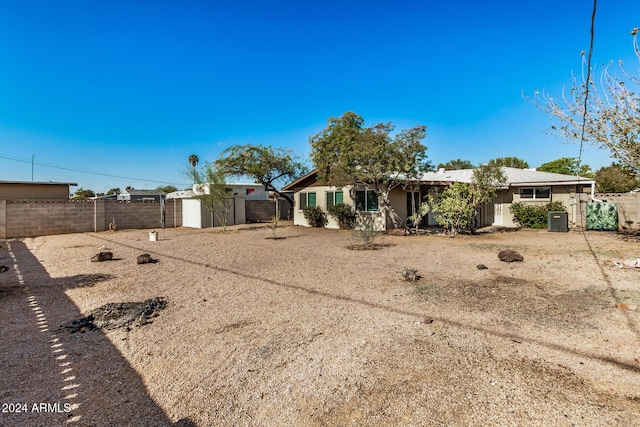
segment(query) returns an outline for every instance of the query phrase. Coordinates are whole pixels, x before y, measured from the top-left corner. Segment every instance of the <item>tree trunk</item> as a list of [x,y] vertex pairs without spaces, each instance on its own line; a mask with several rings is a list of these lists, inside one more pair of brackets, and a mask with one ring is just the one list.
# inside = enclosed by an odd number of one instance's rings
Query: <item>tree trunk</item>
[[406,235],[408,231],[407,225],[403,222],[401,218],[393,208],[388,200],[381,196],[379,198],[379,204],[381,205],[383,213],[385,214],[385,224],[386,222],[386,215],[388,215],[395,229],[403,229]]
[[272,190],[278,198],[279,197],[286,199],[289,203],[289,206],[287,214],[287,218],[290,220],[292,219],[292,215],[294,206],[294,199],[285,194],[281,193],[278,191],[274,189],[272,189]]

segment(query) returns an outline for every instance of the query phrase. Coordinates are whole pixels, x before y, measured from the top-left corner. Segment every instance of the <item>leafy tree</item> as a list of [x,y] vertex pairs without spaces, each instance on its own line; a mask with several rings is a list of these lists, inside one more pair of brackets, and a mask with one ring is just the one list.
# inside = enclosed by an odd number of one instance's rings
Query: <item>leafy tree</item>
[[[364,119],[356,113],[346,112],[342,116],[329,118],[327,127],[319,133],[310,138],[312,149],[312,160],[318,172],[318,180],[331,186],[342,187],[349,185],[362,184],[373,190],[377,197],[379,206],[383,213],[388,214],[395,228],[407,228],[391,205],[389,198],[391,190],[415,178],[428,169],[430,165],[426,158],[426,146],[420,142],[426,137],[426,126],[419,126],[401,131],[391,138],[390,134],[394,128],[391,123],[384,124],[380,123],[371,127],[364,127]],[[354,197],[355,186],[351,190]]]
[[232,196],[227,192],[226,181],[226,173],[222,170],[218,168],[212,163],[206,162],[202,170],[195,173],[194,177],[200,185],[203,192],[195,196],[209,211],[212,216],[212,227],[213,225],[213,217],[215,216],[221,224],[223,231],[227,231],[227,219],[231,210]]
[[91,190],[89,189],[85,189],[82,187],[80,187],[75,191],[73,199],[76,200],[84,200],[88,198],[95,197],[95,193]]
[[455,170],[468,169],[472,169],[473,167],[472,163],[468,160],[456,159],[455,160],[451,160],[445,163],[441,163],[437,165],[438,169],[443,168],[447,170]]
[[116,195],[120,193],[121,192],[120,188],[113,188],[109,190],[106,193],[107,197],[109,195]]
[[426,202],[421,203],[419,207],[416,212],[412,215],[408,217],[409,222],[411,223],[414,228],[414,232],[417,236],[418,232],[419,226],[423,219],[432,209],[433,197]]
[[451,186],[447,187],[439,196],[435,204],[434,209],[436,213],[435,220],[446,229],[451,237],[456,237],[459,230],[463,229],[470,223],[474,216],[475,212],[475,201],[480,197],[476,189],[470,184],[459,182],[454,182]]
[[229,176],[246,176],[263,185],[266,191],[271,191],[279,197],[286,199],[289,203],[290,209],[294,207],[294,200],[287,194],[280,192],[276,186],[296,179],[308,173],[308,169],[291,150],[260,145],[237,145],[228,148],[221,153],[221,157],[215,162],[215,166]]
[[172,185],[167,185],[163,186],[158,186],[156,189],[164,192],[168,194],[174,192],[178,190],[177,187],[176,187]]
[[428,202],[436,213],[435,220],[447,230],[451,237],[456,237],[459,231],[467,227],[478,214],[480,206],[495,196],[498,189],[506,182],[506,178],[501,168],[491,164],[487,164],[475,169],[471,183],[456,182],[443,191],[435,202],[431,194]]
[[603,167],[596,171],[595,176],[596,184],[598,192],[624,193],[637,188],[640,188],[640,181],[633,172],[617,163],[613,163],[611,166]]
[[[604,67],[599,80],[601,84],[597,85],[588,69],[588,64],[583,55],[582,78],[573,76],[569,91],[563,90],[562,95],[558,98],[536,91],[533,99],[528,99],[539,109],[547,113],[551,121],[551,126],[547,133],[558,136],[571,142],[579,142],[584,141],[608,150],[619,163],[637,174],[640,174],[640,99],[638,95],[640,88],[640,67],[636,76],[624,70],[622,61],[619,61],[620,75],[610,73],[611,63]],[[637,38],[638,28],[631,30],[635,54],[640,62],[640,49]]]
[[563,157],[543,164],[535,169],[539,171],[557,173],[561,174],[588,177],[593,177],[593,173],[589,165],[584,164],[578,165],[578,159],[574,157]]
[[524,169],[529,168],[528,162],[517,157],[499,157],[489,161],[489,165],[509,167],[516,168]]

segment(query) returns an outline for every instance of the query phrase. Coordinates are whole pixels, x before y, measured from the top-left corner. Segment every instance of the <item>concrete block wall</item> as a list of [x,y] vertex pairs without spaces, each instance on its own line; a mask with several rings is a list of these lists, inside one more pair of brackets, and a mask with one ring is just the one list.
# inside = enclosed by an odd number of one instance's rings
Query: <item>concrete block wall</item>
[[612,203],[616,203],[618,208],[618,215],[619,229],[624,230],[640,230],[640,193],[596,193],[595,195],[596,199]]
[[[40,200],[0,200],[0,238],[33,237],[37,236],[81,232],[103,231],[109,229],[109,224],[115,217],[116,221],[116,229],[149,228],[157,228],[161,227],[160,203],[138,202],[94,201]],[[166,209],[166,227],[182,226],[182,220],[181,199],[167,201]]]
[[5,215],[4,234],[3,238],[20,237],[32,237],[46,235],[93,231],[94,204],[79,202],[52,200],[7,200],[5,206]]

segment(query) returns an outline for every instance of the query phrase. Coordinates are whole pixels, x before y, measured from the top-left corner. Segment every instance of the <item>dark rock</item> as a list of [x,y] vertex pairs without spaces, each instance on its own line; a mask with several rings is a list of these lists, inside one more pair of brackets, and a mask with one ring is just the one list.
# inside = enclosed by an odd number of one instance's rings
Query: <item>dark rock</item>
[[95,255],[91,258],[91,262],[99,262],[103,261],[112,260],[113,258],[113,253],[111,252],[99,252],[99,253]]
[[0,267],[0,273],[3,273],[9,270],[9,267],[3,265],[1,266]]
[[523,261],[523,256],[516,251],[512,250],[503,250],[499,252],[498,256],[501,261],[508,262],[519,262]]
[[157,297],[140,302],[134,302],[112,303],[106,304],[92,311],[87,317],[73,321],[70,325],[64,326],[72,332],[87,332],[100,328],[105,329],[130,328],[130,325],[141,326],[151,323],[150,319],[159,315],[160,310],[164,309],[167,303],[165,299],[161,297]]
[[157,260],[152,258],[150,254],[146,253],[145,254],[139,255],[137,258],[137,264],[155,263],[159,261]]
[[478,264],[477,267],[478,270],[486,270],[489,268],[486,265],[482,264]]
[[419,280],[421,276],[417,275],[417,270],[413,269],[407,269],[409,268],[402,270],[402,274],[405,280],[408,281],[413,282]]

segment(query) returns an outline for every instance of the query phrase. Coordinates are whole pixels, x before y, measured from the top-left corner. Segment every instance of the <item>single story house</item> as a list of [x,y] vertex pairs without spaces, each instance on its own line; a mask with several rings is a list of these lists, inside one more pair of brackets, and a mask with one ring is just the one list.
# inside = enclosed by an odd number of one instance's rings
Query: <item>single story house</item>
[[69,187],[79,185],[76,183],[65,182],[33,181],[0,181],[0,199],[11,200],[32,200],[36,199],[59,200],[69,200],[71,192]]
[[[561,201],[567,209],[569,224],[575,224],[580,214],[578,209],[579,193],[589,193],[593,196],[595,189],[595,179],[526,169],[503,167],[503,171],[507,179],[505,185],[499,189],[495,198],[481,207],[477,226],[515,226],[510,209],[512,202],[522,202],[534,204],[544,204],[554,201]],[[391,227],[390,219],[381,217],[375,193],[365,185],[351,186],[340,188],[327,186],[317,180],[317,172],[313,171],[286,186],[282,190],[294,191],[294,225],[309,226],[303,214],[303,209],[308,206],[318,206],[326,211],[332,204],[345,203],[354,206],[357,211],[377,216],[380,229],[386,229]],[[390,193],[391,205],[403,221],[407,221],[428,194],[432,194],[436,197],[448,186],[456,182],[470,183],[473,176],[473,169],[451,170],[441,170],[425,173],[417,179],[395,188]],[[437,225],[434,213],[430,213],[424,221],[425,225]],[[326,228],[338,228],[338,222],[327,215],[328,222]]]
[[133,189],[129,190],[125,189],[120,192],[117,196],[117,201],[153,201],[158,202],[167,194],[163,191],[159,190],[137,190]]

